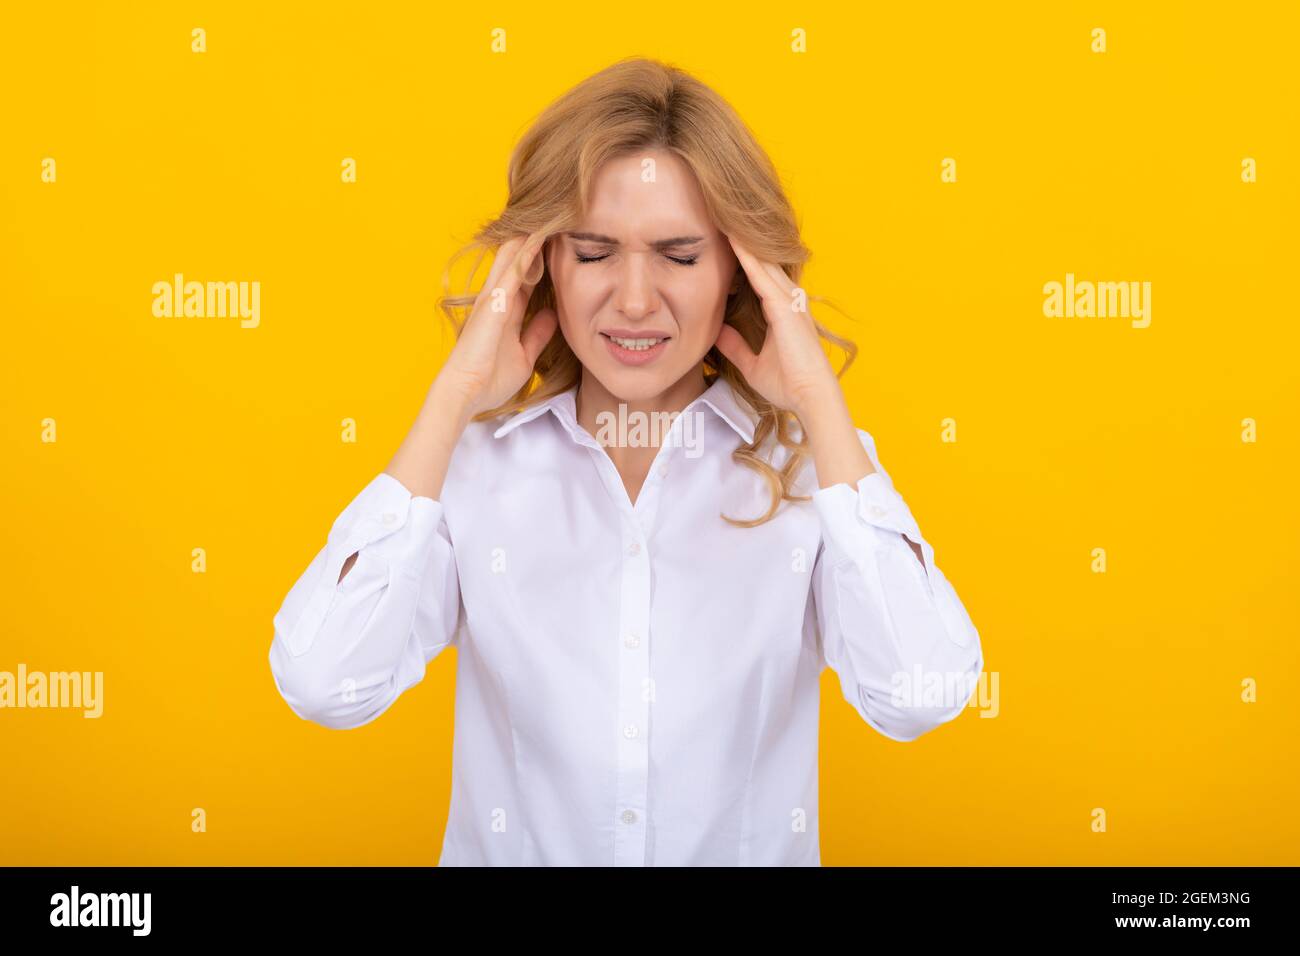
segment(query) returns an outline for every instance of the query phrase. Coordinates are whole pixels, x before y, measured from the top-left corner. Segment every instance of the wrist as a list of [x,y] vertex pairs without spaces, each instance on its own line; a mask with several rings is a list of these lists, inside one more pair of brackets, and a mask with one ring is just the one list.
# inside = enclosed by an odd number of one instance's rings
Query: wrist
[[853,430],[852,418],[842,391],[837,381],[833,381],[828,385],[808,394],[792,409],[800,421],[805,431],[809,436],[842,430],[846,426]]
[[463,430],[478,410],[471,398],[462,391],[449,384],[439,375],[431,385],[426,395],[424,406],[425,411],[437,419],[453,423],[458,431]]

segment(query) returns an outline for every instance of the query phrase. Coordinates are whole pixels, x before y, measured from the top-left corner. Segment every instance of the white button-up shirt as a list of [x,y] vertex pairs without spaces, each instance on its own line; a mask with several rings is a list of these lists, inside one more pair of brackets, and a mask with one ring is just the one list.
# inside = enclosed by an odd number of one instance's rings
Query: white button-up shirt
[[[751,519],[769,508],[768,484],[754,471],[731,460],[739,439],[752,440],[755,418],[720,377],[672,423],[633,505],[612,459],[575,418],[576,387],[504,420],[471,422],[455,448],[439,501],[416,495],[382,472],[348,504],[275,616],[269,663],[279,691],[295,714],[329,728],[355,728],[373,721],[423,678],[427,664],[449,646],[457,647],[452,794],[439,865],[819,865],[818,796],[819,674],[832,667],[847,701],[869,726],[895,741],[912,740],[963,711],[984,665],[979,634],[863,430],[857,431],[877,470],[857,483],[818,488],[811,458],[794,490],[812,500],[783,503],[775,519],[751,529],[729,525],[719,515]],[[354,551],[358,560],[340,583],[340,568]],[[923,565],[902,535],[921,545]]]

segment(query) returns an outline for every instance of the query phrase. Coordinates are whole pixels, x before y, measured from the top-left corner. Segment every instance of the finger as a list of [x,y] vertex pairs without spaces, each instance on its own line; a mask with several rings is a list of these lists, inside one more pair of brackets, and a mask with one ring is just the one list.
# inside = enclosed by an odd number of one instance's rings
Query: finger
[[519,253],[525,246],[529,238],[525,233],[512,237],[501,244],[488,276],[480,290],[475,302],[473,315],[486,314],[502,321],[509,319],[513,304],[511,278]]
[[522,290],[527,293],[523,297],[524,305],[540,276],[530,284],[525,282],[539,254],[545,238],[535,234],[526,239],[516,252],[497,288],[501,290],[498,294],[504,302],[509,304],[505,311],[505,317],[516,324],[522,320],[522,308],[516,302],[516,297]]
[[[728,237],[737,256],[749,279],[751,285],[764,304],[781,314],[792,309],[791,291],[793,284],[777,266],[760,261],[741,243]],[[785,283],[779,283],[772,270],[785,278]]]
[[759,266],[756,258],[750,253],[746,247],[733,237],[727,237],[738,260],[745,272],[751,286],[760,299],[771,294],[771,278]]
[[787,299],[790,299],[793,292],[796,288],[796,284],[778,264],[765,261],[761,263],[764,268],[772,278],[775,284],[785,292]]
[[524,284],[533,264],[545,241],[545,237],[537,233],[533,233],[525,236],[522,243],[518,248],[510,264],[506,280],[515,282],[515,288]]
[[742,335],[734,327],[724,323],[721,328],[715,343],[719,350],[741,373],[748,380],[758,358]]
[[498,287],[507,267],[513,260],[519,248],[527,237],[521,234],[507,240],[499,246],[488,274],[482,287],[482,291],[490,294],[493,289]]
[[[521,274],[521,280],[513,300],[513,304],[509,312],[508,321],[511,328],[517,331],[521,326],[529,302],[535,289],[545,274],[544,240],[534,247],[526,246],[521,249],[518,261]],[[531,251],[532,257],[531,262],[527,258]]]
[[[536,244],[530,260],[525,262],[521,261],[521,266],[523,277],[520,288],[523,294],[522,299],[525,304],[546,272],[545,257],[545,249],[546,241],[543,237]],[[530,253],[526,247],[520,254],[525,257]]]
[[501,297],[501,282],[509,265],[513,260],[518,249],[527,237],[522,234],[511,238],[500,244],[486,278],[481,286],[471,310],[470,319],[485,313],[492,313],[498,311],[497,303],[504,301]]
[[534,315],[521,336],[521,343],[530,367],[535,364],[542,351],[552,338],[558,326],[558,319],[556,313],[551,308],[544,308]]

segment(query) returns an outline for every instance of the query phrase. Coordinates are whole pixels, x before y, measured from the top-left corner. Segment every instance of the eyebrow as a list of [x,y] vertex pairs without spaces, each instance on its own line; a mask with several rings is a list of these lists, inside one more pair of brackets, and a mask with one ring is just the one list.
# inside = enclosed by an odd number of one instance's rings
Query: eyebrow
[[[649,245],[657,251],[689,245],[705,241],[703,236],[680,236],[671,238],[652,241]],[[586,241],[616,247],[622,244],[618,240],[601,234],[585,232],[568,232],[564,234],[573,240]]]

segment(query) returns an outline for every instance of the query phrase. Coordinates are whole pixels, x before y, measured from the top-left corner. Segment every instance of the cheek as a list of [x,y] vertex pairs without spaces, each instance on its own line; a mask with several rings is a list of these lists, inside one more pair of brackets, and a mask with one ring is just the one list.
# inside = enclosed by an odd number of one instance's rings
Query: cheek
[[589,287],[590,283],[572,271],[562,267],[560,271],[552,274],[552,282],[557,304],[557,315],[560,332],[577,355],[584,356],[588,352],[593,318],[598,309]]
[[705,273],[697,276],[680,276],[671,284],[672,290],[669,299],[673,306],[673,311],[678,320],[689,327],[683,330],[686,334],[706,335],[714,320],[720,317],[726,301],[726,286],[714,275]]
[[557,295],[565,310],[577,320],[589,315],[599,302],[603,295],[599,278],[594,271],[583,272],[581,267],[566,263],[556,272],[552,274],[552,281]]

